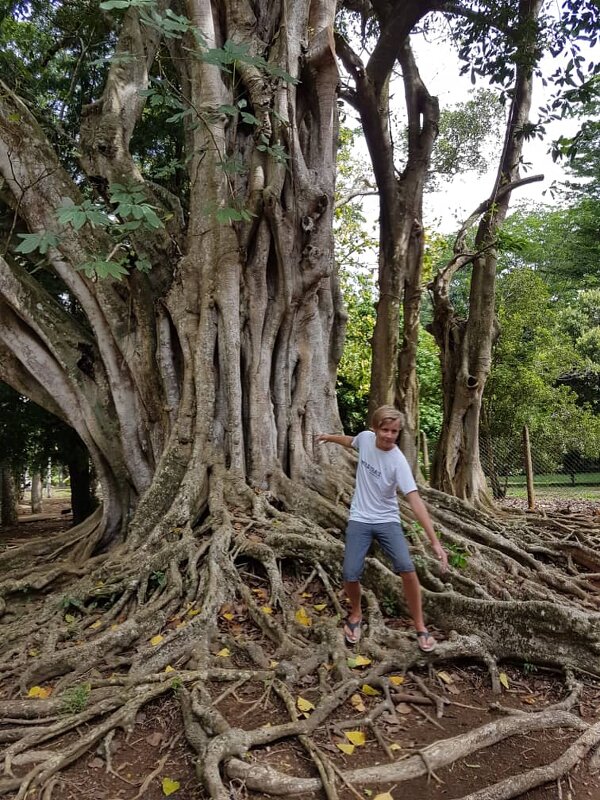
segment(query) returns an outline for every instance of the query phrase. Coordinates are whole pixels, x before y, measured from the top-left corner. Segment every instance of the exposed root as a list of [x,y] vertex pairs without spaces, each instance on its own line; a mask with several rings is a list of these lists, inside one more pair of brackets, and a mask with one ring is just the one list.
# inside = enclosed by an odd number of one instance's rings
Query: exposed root
[[[238,780],[269,795],[290,795],[321,791],[334,800],[342,785],[358,797],[362,785],[403,782],[421,775],[443,780],[440,771],[455,760],[509,736],[561,726],[583,733],[542,775],[560,777],[599,743],[600,730],[575,716],[581,688],[576,673],[600,675],[600,645],[598,525],[578,520],[577,531],[566,521],[550,525],[545,518],[520,515],[491,517],[429,490],[430,510],[450,554],[451,570],[444,576],[409,519],[407,531],[422,584],[428,621],[448,634],[427,663],[467,659],[486,666],[493,689],[502,692],[500,662],[512,660],[556,668],[565,672],[567,695],[552,707],[536,714],[512,713],[461,736],[442,740],[401,761],[396,760],[378,722],[397,718],[395,704],[400,698],[436,727],[451,699],[432,690],[413,670],[425,660],[412,635],[390,623],[390,618],[405,614],[399,580],[378,557],[368,559],[365,575],[365,631],[359,651],[369,669],[357,670],[349,660],[340,625],[345,603],[340,593],[343,546],[339,509],[332,515],[329,502],[314,503],[310,515],[297,515],[315,498],[281,479],[281,497],[253,490],[216,469],[212,480],[200,492],[208,504],[191,524],[152,529],[143,544],[130,553],[126,545],[101,556],[76,562],[64,559],[67,545],[77,544],[78,559],[98,533],[98,520],[47,543],[30,542],[22,551],[2,555],[8,572],[1,586],[3,652],[0,658],[0,677],[5,693],[0,703],[0,743],[4,768],[0,792],[22,800],[31,788],[50,799],[59,773],[118,729],[132,732],[138,710],[152,699],[174,691],[180,702],[184,736],[197,757],[197,775],[211,799],[229,798],[228,780]],[[341,769],[323,745],[323,731],[339,738],[348,728],[342,709],[365,683],[378,695],[360,717],[353,715],[351,724],[369,732],[390,763],[362,770]],[[285,776],[260,763],[248,763],[240,758],[289,737],[297,737],[314,764],[315,777]],[[542,771],[530,770],[471,797],[509,798],[541,782]],[[251,718],[275,707],[287,722],[252,727]],[[394,671],[408,676],[419,693],[396,691],[387,678]],[[225,710],[236,697],[238,709],[234,720]],[[297,706],[304,694],[310,698],[308,710]],[[139,522],[135,542],[143,541]]]

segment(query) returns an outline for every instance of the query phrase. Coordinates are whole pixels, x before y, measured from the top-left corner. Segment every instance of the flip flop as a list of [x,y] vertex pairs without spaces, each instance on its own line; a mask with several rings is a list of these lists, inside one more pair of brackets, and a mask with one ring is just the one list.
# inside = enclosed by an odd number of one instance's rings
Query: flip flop
[[346,643],[352,646],[357,644],[360,640],[362,620],[351,622],[350,620],[346,619],[344,623],[344,634]]
[[421,651],[426,653],[431,652],[436,648],[437,642],[427,629],[421,631],[417,631],[417,643]]

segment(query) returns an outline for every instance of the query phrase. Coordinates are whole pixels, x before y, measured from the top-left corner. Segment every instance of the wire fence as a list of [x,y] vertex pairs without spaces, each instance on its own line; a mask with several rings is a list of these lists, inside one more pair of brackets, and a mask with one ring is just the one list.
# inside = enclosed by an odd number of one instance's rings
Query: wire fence
[[[559,500],[563,498],[600,502],[600,453],[591,457],[574,450],[566,450],[555,440],[537,435],[532,435],[525,429],[510,436],[494,437],[482,434],[480,441],[480,460],[489,485],[490,494],[498,501],[515,498],[533,501],[549,498]],[[421,468],[434,459],[435,442],[428,442],[428,453],[424,457],[422,437],[421,442]],[[429,474],[425,467],[424,474]]]
[[536,497],[572,498],[600,501],[600,453],[595,459],[573,450],[567,451],[560,449],[552,440],[530,435],[525,428],[524,431],[511,437],[481,437],[480,442],[480,459],[492,493],[496,499],[511,498],[528,498],[528,491]]

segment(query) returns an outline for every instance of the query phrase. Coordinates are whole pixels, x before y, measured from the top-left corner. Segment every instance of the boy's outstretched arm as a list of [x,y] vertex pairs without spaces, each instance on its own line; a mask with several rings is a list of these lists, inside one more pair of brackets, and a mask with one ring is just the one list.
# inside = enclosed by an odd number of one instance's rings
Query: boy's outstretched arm
[[435,532],[430,516],[422,499],[417,491],[413,491],[408,493],[405,497],[411,508],[416,519],[422,526],[429,540],[431,546],[440,564],[440,568],[441,572],[446,572],[448,565],[448,557],[446,552],[443,548]]
[[323,433],[318,435],[316,439],[317,443],[323,443],[325,442],[338,444],[348,448],[352,447],[352,443],[355,437],[339,434],[327,434]]

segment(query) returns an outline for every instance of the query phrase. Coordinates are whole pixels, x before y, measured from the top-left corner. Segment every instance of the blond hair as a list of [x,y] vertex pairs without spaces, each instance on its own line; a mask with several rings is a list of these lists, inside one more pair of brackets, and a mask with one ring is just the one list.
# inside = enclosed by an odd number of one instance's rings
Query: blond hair
[[371,426],[373,430],[379,429],[385,421],[389,420],[394,421],[399,420],[401,430],[404,426],[405,422],[405,418],[403,413],[393,406],[389,405],[383,405],[375,410],[372,415],[371,422]]

